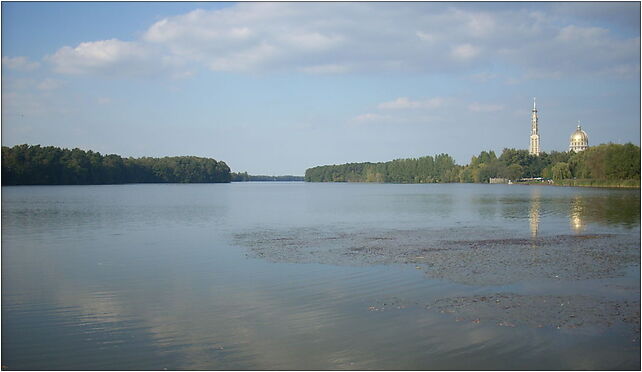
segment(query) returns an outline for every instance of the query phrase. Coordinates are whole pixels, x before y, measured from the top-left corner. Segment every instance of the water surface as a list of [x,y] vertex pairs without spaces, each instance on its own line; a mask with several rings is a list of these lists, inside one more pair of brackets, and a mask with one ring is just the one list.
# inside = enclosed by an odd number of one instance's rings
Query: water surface
[[35,186],[2,187],[2,366],[12,369],[640,369],[640,190],[622,190],[502,185],[438,185],[251,183],[187,185]]

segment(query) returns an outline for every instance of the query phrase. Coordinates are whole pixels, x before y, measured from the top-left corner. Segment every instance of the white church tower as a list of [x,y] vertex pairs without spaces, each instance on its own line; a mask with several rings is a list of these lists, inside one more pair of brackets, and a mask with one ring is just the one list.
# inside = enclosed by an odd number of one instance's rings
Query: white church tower
[[535,97],[534,100],[531,118],[531,134],[530,139],[529,154],[538,156],[540,152],[539,136],[538,127],[538,120]]

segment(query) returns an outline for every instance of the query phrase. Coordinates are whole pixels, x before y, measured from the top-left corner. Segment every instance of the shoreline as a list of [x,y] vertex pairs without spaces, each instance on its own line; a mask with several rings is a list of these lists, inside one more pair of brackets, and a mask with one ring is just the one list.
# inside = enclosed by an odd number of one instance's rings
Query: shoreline
[[[551,184],[543,183],[540,184],[550,186],[575,187],[582,187],[605,188],[630,189],[640,189],[639,181],[635,180],[627,180],[620,183],[608,183],[600,184],[601,180],[586,181],[567,180],[563,180],[559,183],[552,182]],[[633,181],[639,184],[626,185],[627,181],[631,182]],[[524,183],[527,184],[534,184],[536,185],[541,183]],[[593,182],[597,182],[597,184],[593,184]]]
[[[577,185],[540,182],[515,182],[510,185],[531,186],[548,186],[571,187],[582,187],[603,188],[626,189],[641,189],[640,185],[622,185],[620,184],[616,185],[612,184],[600,185],[578,184]],[[451,184],[466,184],[489,185],[509,185],[508,183],[497,183],[493,184],[489,183],[479,183],[449,182],[414,183],[405,183],[383,182],[352,181],[303,181],[306,183],[333,183],[337,184],[346,183],[375,184]]]

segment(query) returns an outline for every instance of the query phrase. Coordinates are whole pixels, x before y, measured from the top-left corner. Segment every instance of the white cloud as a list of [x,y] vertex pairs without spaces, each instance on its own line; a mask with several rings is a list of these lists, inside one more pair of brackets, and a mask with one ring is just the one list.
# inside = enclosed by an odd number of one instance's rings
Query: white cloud
[[307,6],[294,6],[276,3],[247,3],[220,10],[212,11],[197,10],[183,15],[163,19],[151,26],[143,36],[144,41],[163,47],[172,53],[200,63],[215,71],[253,71],[293,67],[301,71],[313,73],[337,73],[346,66],[329,58],[323,58],[323,54],[330,53],[343,43],[344,36],[331,30],[316,27],[306,22],[313,16],[307,12]]
[[375,122],[378,123],[429,123],[442,122],[447,115],[443,115],[443,110],[438,109],[446,106],[460,108],[459,112],[486,113],[494,113],[503,111],[507,108],[502,104],[473,102],[469,103],[455,97],[436,97],[428,99],[413,99],[406,97],[400,97],[391,101],[383,102],[376,105],[376,107],[379,112],[363,114],[353,118],[352,122],[365,123]]
[[378,104],[377,108],[386,110],[391,109],[415,109],[420,108],[431,109],[439,107],[443,105],[445,101],[443,98],[437,97],[429,99],[423,100],[412,100],[406,97],[400,97],[392,101],[385,102]]
[[462,44],[456,46],[452,48],[451,54],[455,60],[466,61],[472,59],[478,55],[480,51],[480,48],[469,44]]
[[343,39],[341,36],[325,35],[318,32],[308,32],[297,34],[283,35],[282,39],[283,43],[291,47],[312,51],[320,51],[329,50],[340,45]]
[[313,74],[359,72],[374,72],[471,73],[473,68],[478,72],[497,64],[509,65],[513,70],[537,76],[552,74],[636,74],[639,69],[639,38],[629,38],[613,34],[607,29],[595,26],[583,27],[551,14],[557,8],[541,6],[542,12],[517,5],[497,7],[490,10],[483,6],[430,3],[285,3],[247,2],[216,10],[199,10],[163,19],[151,25],[137,41],[105,40],[82,43],[75,47],[63,47],[48,58],[57,72],[73,74],[134,75],[168,72],[169,76],[186,76],[185,69],[191,72],[203,68],[219,71],[250,72],[298,71]]
[[553,31],[549,38],[510,49],[506,49],[501,52],[503,59],[515,65],[522,66],[525,71],[524,79],[559,79],[567,76],[588,75],[594,76],[601,75],[609,75],[615,77],[639,77],[639,69],[640,37],[626,39],[614,38],[607,29],[595,27],[582,27],[574,25],[569,25]]
[[363,114],[356,116],[353,120],[353,121],[358,122],[368,122],[377,121],[385,118],[383,115],[371,113],[365,113],[367,114]]
[[137,42],[127,42],[114,39],[81,43],[75,47],[63,47],[52,55],[46,57],[45,59],[53,64],[54,71],[65,74],[90,74],[124,76],[148,75],[154,72],[160,68],[160,60],[152,48],[145,44]]
[[420,39],[427,42],[431,42],[435,41],[436,38],[434,34],[432,34],[420,31],[417,31],[416,34]]
[[573,25],[569,25],[561,29],[556,37],[559,40],[565,42],[590,41],[603,38],[608,35],[608,30],[602,28],[596,27],[580,27]]
[[28,58],[23,56],[13,57],[4,56],[2,59],[2,66],[6,68],[21,71],[31,71],[37,69],[40,63],[31,61]]
[[435,110],[453,102],[452,99],[448,98],[437,97],[426,99],[413,99],[406,97],[400,97],[391,101],[383,102],[376,105],[377,112],[371,112],[359,115],[351,119],[351,123],[356,124],[393,125],[407,125],[433,123],[439,120],[439,110]]
[[467,25],[471,32],[475,37],[486,37],[492,35],[496,30],[496,24],[495,20],[493,16],[487,13],[472,13],[467,15],[468,19],[468,23]]

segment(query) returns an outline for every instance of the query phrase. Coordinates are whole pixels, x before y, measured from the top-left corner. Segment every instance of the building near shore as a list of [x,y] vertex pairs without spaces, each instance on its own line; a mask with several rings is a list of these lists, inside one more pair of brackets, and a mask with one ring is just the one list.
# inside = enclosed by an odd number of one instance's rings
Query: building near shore
[[533,107],[531,115],[531,134],[530,139],[529,154],[538,156],[540,152],[539,132],[538,129],[538,118],[535,99],[534,97]]
[[490,184],[506,184],[510,182],[510,180],[506,178],[501,178],[497,177],[499,178],[490,178],[489,181]]
[[578,152],[585,150],[589,147],[588,140],[588,136],[586,132],[582,130],[581,126],[578,121],[577,129],[571,134],[569,144],[569,151],[573,151]]
[[[539,126],[538,119],[538,111],[536,107],[536,102],[534,97],[532,112],[531,110],[531,130],[529,150],[529,154],[537,156],[541,153],[540,146]],[[579,152],[587,149],[589,146],[587,133],[582,128],[578,121],[577,129],[571,134],[569,144],[569,151]]]

